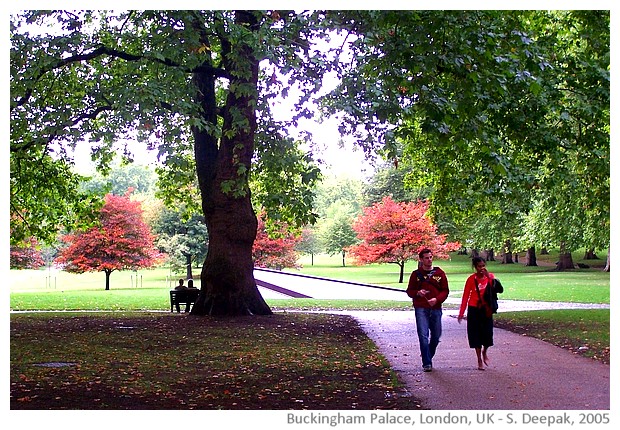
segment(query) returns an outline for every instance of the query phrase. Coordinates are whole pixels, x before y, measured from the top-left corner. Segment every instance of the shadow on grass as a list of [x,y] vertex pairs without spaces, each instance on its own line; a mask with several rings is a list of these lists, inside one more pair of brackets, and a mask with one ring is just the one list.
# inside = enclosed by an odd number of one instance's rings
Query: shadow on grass
[[[352,317],[320,314],[278,313],[271,316],[230,319],[195,317],[183,314],[76,314],[11,315],[11,388],[10,409],[232,409],[271,410],[332,409],[336,410],[403,409],[419,409],[420,405],[406,391],[375,346]],[[49,363],[66,363],[66,366],[54,366]]]

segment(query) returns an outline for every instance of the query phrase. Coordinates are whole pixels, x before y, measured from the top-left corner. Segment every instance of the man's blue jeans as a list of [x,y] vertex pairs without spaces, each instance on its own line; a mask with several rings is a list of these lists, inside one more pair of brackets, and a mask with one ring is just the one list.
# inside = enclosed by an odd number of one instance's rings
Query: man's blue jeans
[[423,366],[432,366],[432,359],[435,354],[437,347],[439,343],[442,331],[442,326],[441,322],[442,314],[442,309],[419,308],[415,308],[415,313],[417,332],[418,335]]

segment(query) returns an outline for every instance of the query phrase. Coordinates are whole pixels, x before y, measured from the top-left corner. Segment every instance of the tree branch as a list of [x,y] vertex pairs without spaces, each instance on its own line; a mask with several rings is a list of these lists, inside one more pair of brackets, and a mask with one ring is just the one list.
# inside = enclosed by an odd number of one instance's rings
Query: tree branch
[[63,124],[61,124],[53,129],[47,136],[43,136],[39,139],[34,139],[30,141],[18,146],[15,142],[11,142],[10,148],[10,152],[15,153],[27,150],[36,146],[39,145],[46,147],[57,137],[60,136],[58,132],[64,128],[65,126],[72,127],[85,120],[90,119],[94,119],[103,112],[108,111],[112,111],[113,107],[110,105],[103,105],[95,108],[94,110],[86,112],[82,112],[77,116]]
[[141,55],[137,55],[117,50],[102,45],[88,53],[75,55],[59,60],[51,69],[63,67],[66,65],[77,62],[88,61],[98,57],[106,55],[132,62],[135,61],[147,60],[162,64],[166,66],[178,68],[188,73],[209,73],[216,77],[228,79],[230,77],[227,71],[223,69],[214,67],[206,63],[204,63],[194,68],[187,68],[178,63],[166,58],[162,59]]
[[[33,80],[35,82],[47,73],[53,70],[58,69],[77,62],[89,61],[102,56],[109,56],[131,62],[144,60],[151,61],[165,65],[165,66],[178,68],[188,73],[207,73],[219,78],[231,79],[229,73],[224,69],[215,67],[205,62],[196,67],[192,68],[185,67],[180,64],[169,59],[163,59],[151,57],[143,55],[135,55],[102,45],[87,53],[74,55],[60,59],[41,71]],[[18,107],[23,105],[28,101],[32,94],[32,90],[28,89],[22,98],[17,101],[14,107]]]

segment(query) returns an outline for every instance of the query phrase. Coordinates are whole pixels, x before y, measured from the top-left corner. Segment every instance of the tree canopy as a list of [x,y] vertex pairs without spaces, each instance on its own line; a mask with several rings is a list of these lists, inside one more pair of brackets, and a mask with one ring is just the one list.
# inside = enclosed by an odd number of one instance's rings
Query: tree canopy
[[348,248],[350,253],[359,264],[378,263],[390,263],[397,264],[400,269],[399,282],[403,282],[405,262],[415,259],[420,251],[425,248],[431,249],[437,258],[448,258],[448,253],[459,248],[460,244],[452,242],[447,242],[445,235],[438,234],[436,226],[427,218],[428,203],[420,201],[407,203],[403,202],[396,202],[390,197],[384,197],[382,201],[364,209],[363,214],[356,219],[352,227],[361,243]]
[[545,225],[547,232],[529,228],[528,245],[520,241],[522,248],[542,244],[552,236],[557,247],[563,242],[569,250],[588,243],[603,248],[609,245],[610,108],[609,11],[471,11],[355,11],[347,13],[355,23],[356,39],[352,46],[354,60],[349,71],[342,74],[342,84],[326,99],[328,111],[342,113],[342,132],[353,133],[362,147],[379,150],[409,171],[406,180],[412,188],[428,190],[432,216],[452,220],[465,237],[482,213],[495,221],[497,234],[491,238],[477,237],[479,243],[494,247],[523,230],[529,214]]
[[42,254],[39,248],[40,246],[35,238],[31,236],[29,243],[22,246],[10,246],[10,255],[9,264],[11,269],[37,269],[45,265],[45,262]]
[[284,268],[293,268],[298,266],[298,255],[295,248],[302,238],[299,233],[291,231],[289,226],[283,223],[273,223],[268,229],[264,213],[258,217],[257,236],[253,246],[252,254],[256,267],[276,269],[280,270]]
[[157,246],[166,253],[168,262],[172,271],[177,272],[185,273],[187,279],[193,279],[192,264],[202,263],[207,253],[208,247],[208,232],[205,225],[203,217],[195,214],[184,220],[182,211],[173,210],[161,207],[157,217],[153,222],[153,232],[158,235]]
[[75,273],[81,273],[95,271],[102,271],[106,274],[105,289],[110,290],[110,274],[116,270],[134,270],[151,267],[157,263],[161,258],[154,245],[154,239],[149,228],[142,219],[142,212],[139,202],[130,200],[129,195],[119,196],[108,194],[105,199],[105,203],[100,212],[99,225],[91,228],[84,232],[76,232],[67,234],[62,237],[65,247],[60,249],[56,261],[63,266],[64,270]]
[[[54,168],[68,172],[71,161],[69,149],[87,140],[96,146],[93,155],[103,169],[111,161],[113,142],[127,141],[126,158],[132,158],[130,141],[137,139],[158,150],[163,166],[159,170],[161,192],[167,203],[179,202],[202,209],[209,232],[210,247],[201,276],[202,294],[193,310],[194,314],[257,314],[271,313],[255,285],[252,272],[252,246],[256,233],[257,221],[248,184],[254,178],[289,188],[262,187],[271,191],[256,194],[271,219],[284,219],[298,225],[315,219],[310,207],[313,183],[318,179],[318,169],[309,156],[299,150],[299,144],[286,136],[286,127],[310,112],[303,108],[313,92],[320,90],[322,74],[335,59],[333,55],[312,50],[310,41],[329,36],[324,12],[262,11],[181,11],[24,11],[11,16],[11,180],[13,230],[41,234],[27,216],[47,217],[44,228],[47,235],[70,223],[68,219],[46,215],[45,208],[24,184],[35,181],[44,182],[57,200],[47,202],[61,213],[91,209],[82,196],[72,192],[76,176],[33,169],[33,162],[48,161]],[[270,99],[287,94],[289,87],[297,84],[301,96],[296,114],[285,124],[277,124],[270,115]],[[190,190],[197,182],[200,195],[199,206]],[[260,163],[260,170],[252,172],[254,162]]]
[[[429,191],[431,215],[448,217],[462,227],[488,206],[496,210],[509,206],[515,214],[527,214],[536,203],[548,201],[559,190],[590,190],[578,200],[557,200],[564,213],[584,213],[604,220],[601,230],[593,220],[586,230],[594,243],[608,242],[609,210],[609,11],[311,11],[137,10],[133,11],[23,11],[10,16],[11,99],[11,239],[20,240],[30,235],[50,239],[60,229],[88,223],[97,199],[76,191],[79,178],[71,172],[71,149],[87,141],[94,146],[93,156],[104,170],[113,157],[113,143],[127,142],[124,155],[131,160],[131,141],[140,140],[158,151],[163,166],[158,170],[161,193],[168,204],[179,203],[202,210],[209,233],[209,249],[201,274],[202,291],[192,313],[227,315],[271,313],[259,293],[253,277],[252,247],[258,226],[256,212],[264,209],[270,218],[299,226],[317,219],[312,207],[312,188],[320,176],[315,161],[286,130],[311,113],[310,104],[321,101],[325,113],[341,116],[341,133],[353,135],[360,148],[412,167],[408,180]],[[277,123],[270,113],[276,99],[295,92],[300,94],[290,119]],[[324,75],[331,72],[340,82],[334,91],[321,95]],[[545,219],[559,231],[563,219]]]

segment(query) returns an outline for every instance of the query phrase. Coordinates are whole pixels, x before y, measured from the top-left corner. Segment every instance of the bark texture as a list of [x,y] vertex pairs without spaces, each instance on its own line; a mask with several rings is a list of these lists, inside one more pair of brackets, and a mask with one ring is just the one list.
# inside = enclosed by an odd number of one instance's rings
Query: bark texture
[[[197,174],[202,200],[202,206],[209,234],[208,253],[201,272],[201,292],[192,311],[193,315],[214,315],[218,316],[261,315],[272,314],[271,310],[260,294],[253,275],[252,248],[258,224],[251,202],[248,177],[254,149],[254,138],[256,130],[256,105],[259,65],[251,47],[242,44],[232,45],[222,36],[222,48],[225,59],[233,48],[236,56],[244,58],[242,62],[229,63],[225,62],[224,66],[230,75],[229,88],[254,88],[251,92],[236,93],[229,91],[224,107],[218,111],[215,94],[215,75],[204,72],[194,74],[194,80],[207,122],[216,124],[220,115],[223,120],[222,137],[218,139],[208,132],[197,128],[193,129]],[[250,12],[237,12],[237,22],[252,30],[258,24]]]

